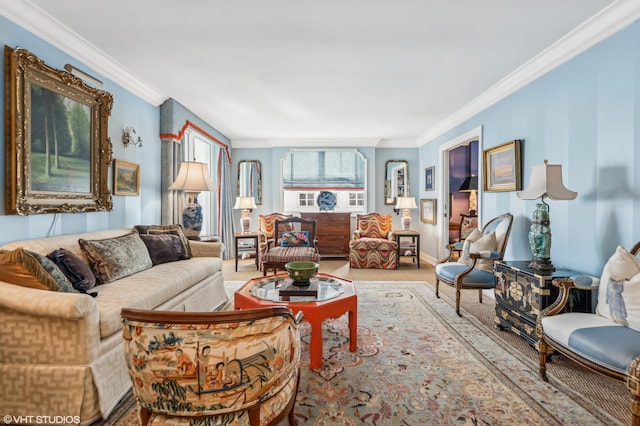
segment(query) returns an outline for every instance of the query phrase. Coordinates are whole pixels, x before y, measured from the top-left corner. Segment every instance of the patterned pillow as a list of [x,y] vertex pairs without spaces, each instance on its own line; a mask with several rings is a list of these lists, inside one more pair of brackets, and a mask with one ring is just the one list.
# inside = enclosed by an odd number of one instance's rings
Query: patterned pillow
[[183,249],[183,259],[190,259],[192,255],[188,239],[184,233],[181,224],[174,224],[172,225],[136,225],[134,228],[141,234],[152,234],[156,235],[161,234],[170,234],[177,235],[181,242]]
[[185,258],[182,243],[177,235],[169,234],[140,234],[140,237],[146,246],[152,261],[153,265],[156,265],[180,260]]
[[65,276],[55,264],[45,256],[20,248],[10,251],[0,251],[0,280],[25,287],[46,290],[65,292],[78,293]]
[[281,247],[300,246],[310,246],[309,235],[309,231],[290,231],[286,232],[281,232]]
[[95,286],[96,282],[95,276],[89,267],[79,258],[75,254],[68,250],[63,248],[60,248],[48,254],[47,257],[57,265],[60,270],[67,278],[76,290],[85,293]]
[[618,246],[615,253],[611,256],[603,269],[598,292],[597,314],[634,329],[640,331],[640,260],[627,251],[624,247]]
[[98,283],[102,284],[114,281],[129,275],[148,269],[153,265],[147,249],[137,231],[132,231],[131,233],[118,237],[100,240],[89,240],[79,239],[79,244],[81,249],[89,261],[89,263],[96,277]]

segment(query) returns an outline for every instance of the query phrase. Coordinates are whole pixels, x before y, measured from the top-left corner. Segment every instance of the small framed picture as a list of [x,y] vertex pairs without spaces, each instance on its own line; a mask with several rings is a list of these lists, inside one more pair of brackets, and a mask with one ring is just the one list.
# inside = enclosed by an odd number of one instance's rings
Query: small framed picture
[[425,168],[425,191],[430,191],[434,190],[435,177],[434,173],[435,169],[435,166],[430,166],[432,167]]
[[520,150],[521,140],[514,140],[507,143],[483,151],[484,155],[483,161],[485,173],[484,176],[484,190],[497,192],[504,191],[514,191],[522,189],[521,168],[521,159]]
[[132,196],[136,196],[140,194],[140,165],[119,160],[114,160],[113,181],[113,191],[114,195]]
[[425,223],[432,224],[436,224],[436,199],[435,198],[431,199],[420,199],[420,220]]

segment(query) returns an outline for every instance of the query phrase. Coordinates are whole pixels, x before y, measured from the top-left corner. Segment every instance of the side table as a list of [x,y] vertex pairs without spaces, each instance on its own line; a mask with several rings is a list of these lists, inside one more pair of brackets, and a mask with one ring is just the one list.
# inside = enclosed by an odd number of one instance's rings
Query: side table
[[[579,275],[579,272],[565,269],[558,269],[551,273],[539,271],[529,267],[529,261],[500,261],[495,263],[494,270],[496,283],[495,292],[496,312],[494,321],[498,329],[505,329],[514,332],[527,340],[530,345],[538,349],[538,338],[536,332],[536,324],[539,313],[555,301],[559,293],[558,288],[552,285],[552,281],[557,278],[564,278]],[[591,292],[573,292],[569,293],[574,297],[572,308],[573,312],[591,312]]]
[[[244,233],[240,232],[234,234],[235,246],[235,271],[238,272],[238,261],[242,253],[247,253],[245,252],[251,251],[255,252],[255,261],[256,269],[259,269],[257,250],[258,250],[258,232],[252,232]],[[247,245],[240,242],[246,239],[253,241]]]
[[[420,234],[418,231],[408,230],[395,230],[391,232],[393,232],[396,241],[398,245],[397,254],[399,263],[401,256],[406,256],[413,257],[413,261],[417,263],[417,268],[420,269]],[[403,242],[401,238],[411,238],[411,242]],[[411,254],[407,255],[406,252],[411,252]]]

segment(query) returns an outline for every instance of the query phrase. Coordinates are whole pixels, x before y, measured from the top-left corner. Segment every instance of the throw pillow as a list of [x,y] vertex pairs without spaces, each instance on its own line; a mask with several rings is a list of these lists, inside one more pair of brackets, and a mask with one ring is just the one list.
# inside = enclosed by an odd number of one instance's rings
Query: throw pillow
[[184,253],[182,244],[178,236],[173,234],[140,234],[140,237],[147,248],[153,264],[154,265],[176,261],[184,259]]
[[[632,302],[639,306],[640,290],[640,260],[627,251],[624,247],[618,246],[615,252],[609,259],[605,265],[601,276],[598,294],[598,301],[596,309],[597,314],[627,326],[629,313],[627,309],[633,309]],[[634,316],[640,314],[640,312],[634,312]],[[633,320],[638,322],[638,316]]]
[[482,232],[477,228],[471,232],[467,237],[463,243],[462,252],[458,260],[459,263],[468,264],[470,259],[469,260],[470,246],[471,242],[474,242],[478,240],[483,237]]
[[181,224],[174,224],[172,225],[136,225],[134,228],[141,234],[170,234],[177,235],[181,242],[183,249],[183,259],[190,259],[192,255],[188,239],[184,233]]
[[118,237],[100,240],[89,240],[79,239],[79,244],[81,249],[89,261],[89,263],[96,277],[98,283],[102,284],[110,282],[147,269],[153,265],[148,251],[137,231]]
[[46,257],[34,252],[20,248],[10,251],[0,251],[0,280],[10,283],[26,287],[45,290],[65,292],[77,292],[56,265]]
[[286,232],[281,232],[281,247],[300,246],[310,246],[309,235],[309,231],[290,231]]
[[59,248],[46,256],[57,265],[60,270],[68,279],[75,289],[83,293],[86,293],[95,286],[96,282],[95,276],[89,267],[82,260],[69,250],[63,248]]
[[[461,263],[470,264],[471,260],[468,255],[471,253],[478,253],[482,251],[493,251],[497,250],[497,241],[495,232],[492,232],[476,240],[475,230],[470,237],[473,236],[473,238],[466,238],[463,248],[463,255],[462,260],[466,255],[466,259]],[[489,259],[480,259],[476,261],[475,268],[481,270],[488,272],[492,272],[493,268],[493,260]],[[478,231],[481,235],[480,231]]]

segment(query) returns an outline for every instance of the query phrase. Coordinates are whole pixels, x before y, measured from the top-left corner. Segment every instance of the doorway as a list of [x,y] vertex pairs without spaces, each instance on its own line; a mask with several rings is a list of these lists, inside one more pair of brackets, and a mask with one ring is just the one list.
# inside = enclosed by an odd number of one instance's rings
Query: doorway
[[474,213],[478,216],[478,222],[481,223],[481,211],[482,163],[481,159],[482,135],[482,127],[478,127],[440,146],[440,168],[442,172],[439,192],[442,196],[441,209],[438,214],[442,218],[440,230],[440,256],[444,255],[446,245],[458,239],[459,233],[460,215]]

